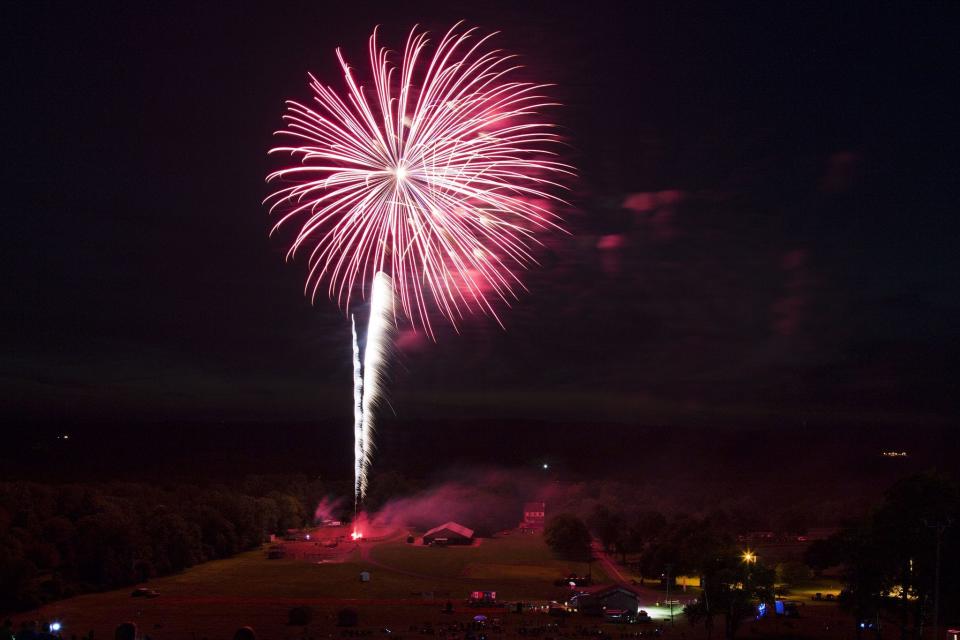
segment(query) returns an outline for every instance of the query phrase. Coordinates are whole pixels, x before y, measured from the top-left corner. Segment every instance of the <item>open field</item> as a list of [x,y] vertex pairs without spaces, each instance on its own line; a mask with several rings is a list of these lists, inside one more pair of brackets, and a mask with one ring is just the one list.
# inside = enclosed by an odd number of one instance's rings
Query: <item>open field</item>
[[[572,573],[585,574],[588,570],[587,563],[563,561],[554,558],[540,536],[512,535],[478,540],[472,546],[452,546],[439,548],[408,544],[402,541],[391,541],[375,546],[369,554],[373,561],[392,568],[414,574],[434,576],[438,578],[457,578],[459,582],[477,589],[491,588],[498,591],[500,597],[509,599],[522,598],[549,599],[555,597],[552,589],[544,590],[560,577]],[[610,580],[598,563],[593,563],[592,572],[597,583]],[[484,586],[485,581],[494,586]],[[558,595],[565,593],[561,588]]]
[[[155,598],[131,598],[131,589],[79,596],[56,603],[14,619],[61,620],[67,637],[94,631],[97,638],[109,638],[120,621],[135,621],[142,633],[156,639],[228,638],[239,626],[250,625],[266,640],[341,636],[344,632],[336,627],[336,611],[346,606],[359,610],[361,630],[382,637],[384,627],[393,630],[392,638],[433,638],[432,634],[419,631],[426,625],[437,628],[454,623],[466,624],[479,612],[500,620],[497,631],[486,633],[491,640],[510,640],[535,632],[557,638],[595,636],[598,619],[574,617],[567,621],[537,613],[514,614],[501,609],[472,609],[463,604],[471,590],[496,590],[499,600],[562,600],[567,590],[552,583],[570,569],[582,574],[587,567],[554,559],[538,535],[485,539],[473,546],[439,548],[408,545],[400,535],[380,542],[367,542],[340,551],[341,562],[313,562],[300,559],[267,560],[263,551],[252,551],[227,560],[209,562],[178,575],[153,580],[147,585],[161,594]],[[804,610],[816,615],[799,621],[764,621],[746,626],[742,636],[761,637],[841,637],[845,635],[823,635],[828,627],[846,629],[845,621],[835,605],[804,606]],[[316,611],[310,628],[286,625],[290,608],[306,604]],[[701,638],[702,628],[690,628],[676,609],[675,627],[665,629],[665,637]],[[601,625],[616,639],[654,628],[653,624],[628,627]],[[650,602],[643,605],[662,623],[667,610],[654,606],[658,593],[650,591]],[[797,592],[797,599],[808,600],[807,590],[829,592],[828,585],[817,583]],[[598,581],[608,580],[596,561],[592,572]],[[454,604],[455,612],[447,615],[441,611],[448,599]],[[371,571],[371,582],[361,583],[359,571]],[[543,629],[558,622],[562,626]]]
[[[448,598],[460,608],[471,590],[496,590],[500,599],[544,600],[564,597],[566,590],[552,585],[567,570],[585,571],[586,566],[554,560],[539,536],[487,539],[474,546],[437,548],[406,544],[401,539],[379,543],[363,543],[344,553],[343,561],[318,563],[295,559],[267,560],[263,551],[252,551],[230,559],[209,562],[177,575],[154,579],[147,585],[161,594],[157,599],[131,598],[130,589],[79,596],[52,604],[15,619],[60,619],[70,633],[82,634],[93,628],[98,637],[110,637],[117,622],[133,619],[146,633],[165,638],[225,636],[225,630],[249,623],[271,638],[300,637],[299,628],[285,626],[288,609],[301,604],[313,606],[321,616],[320,626],[333,628],[333,613],[342,606],[356,606],[362,610],[364,623],[392,624],[398,616],[421,622],[440,610]],[[360,583],[359,573],[365,569],[373,574],[370,582]],[[595,566],[595,576],[606,579]]]
[[831,595],[837,598],[840,592],[840,584],[835,580],[824,578],[818,579],[812,578],[790,588],[789,593],[786,597],[792,600],[796,600],[804,603],[804,606],[835,606],[832,602],[825,600],[813,600],[813,596],[818,592],[823,596]]

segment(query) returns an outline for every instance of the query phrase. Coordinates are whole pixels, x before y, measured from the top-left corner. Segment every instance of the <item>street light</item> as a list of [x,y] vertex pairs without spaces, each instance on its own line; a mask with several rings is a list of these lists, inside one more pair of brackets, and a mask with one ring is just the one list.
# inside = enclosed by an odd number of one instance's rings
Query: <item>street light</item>
[[748,564],[755,564],[757,560],[757,555],[753,552],[748,549],[743,552],[742,557],[742,561]]

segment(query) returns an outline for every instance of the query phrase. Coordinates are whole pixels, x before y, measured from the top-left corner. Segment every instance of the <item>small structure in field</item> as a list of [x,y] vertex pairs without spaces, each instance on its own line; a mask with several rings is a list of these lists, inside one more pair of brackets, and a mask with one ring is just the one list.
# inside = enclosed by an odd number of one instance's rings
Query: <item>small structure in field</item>
[[492,606],[496,605],[496,591],[472,591],[468,599],[468,604],[472,606]]
[[468,545],[472,543],[474,536],[474,531],[464,526],[452,521],[446,523],[433,528],[426,532],[423,537],[423,543],[426,545],[438,546],[455,545]]
[[539,501],[534,502],[528,502],[524,504],[523,514],[523,518],[519,528],[523,531],[542,531],[545,523],[545,512],[546,506],[545,502]]
[[615,621],[635,621],[641,614],[640,602],[638,593],[624,586],[613,585],[590,591],[583,591],[571,597],[569,604],[574,609],[587,616],[603,616]]

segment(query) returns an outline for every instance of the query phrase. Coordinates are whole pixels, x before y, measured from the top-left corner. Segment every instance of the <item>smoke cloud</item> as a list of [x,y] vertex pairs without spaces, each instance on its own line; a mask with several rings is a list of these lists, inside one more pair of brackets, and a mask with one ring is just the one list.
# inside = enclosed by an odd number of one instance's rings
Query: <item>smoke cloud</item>
[[321,523],[326,520],[338,520],[337,514],[341,513],[346,501],[343,497],[326,496],[321,499],[316,508],[314,514],[314,523]]
[[425,530],[449,521],[454,521],[475,530],[478,535],[485,536],[501,530],[518,527],[523,518],[523,504],[530,501],[546,501],[549,518],[551,505],[565,491],[557,484],[535,474],[498,470],[471,470],[457,474],[428,489],[413,495],[392,500],[370,518],[377,528],[408,527]]

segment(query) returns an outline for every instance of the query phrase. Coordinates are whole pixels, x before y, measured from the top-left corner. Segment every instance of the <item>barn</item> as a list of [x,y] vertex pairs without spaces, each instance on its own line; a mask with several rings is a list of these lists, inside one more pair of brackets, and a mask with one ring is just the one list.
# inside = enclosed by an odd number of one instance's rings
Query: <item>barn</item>
[[613,613],[618,620],[634,618],[640,614],[640,605],[638,593],[623,586],[614,585],[605,587],[592,591],[586,591],[578,593],[569,600],[571,605],[585,615],[602,616],[609,616]]
[[529,502],[525,503],[523,511],[523,520],[520,526],[521,530],[537,531],[544,529],[546,505],[545,502],[539,501],[537,502]]
[[426,532],[423,537],[423,544],[428,545],[442,546],[445,545],[468,545],[472,543],[474,536],[474,531],[464,526],[452,521],[446,523],[433,528]]

